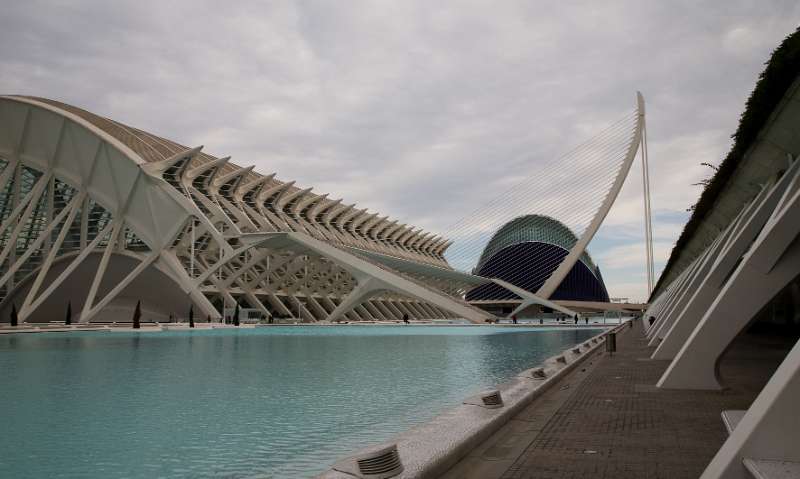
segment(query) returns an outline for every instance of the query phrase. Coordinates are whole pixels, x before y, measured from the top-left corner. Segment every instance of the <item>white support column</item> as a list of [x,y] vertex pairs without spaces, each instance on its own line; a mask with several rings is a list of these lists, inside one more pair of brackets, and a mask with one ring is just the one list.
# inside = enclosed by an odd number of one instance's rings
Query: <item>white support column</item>
[[376,319],[369,311],[369,310],[364,307],[364,304],[360,304],[354,308],[354,312],[355,310],[363,319],[372,321]]
[[[115,223],[111,222],[104,227],[104,228],[93,240],[90,244],[79,253],[70,263],[48,286],[38,297],[34,298],[29,292],[24,303],[31,305],[27,308],[23,308],[20,312],[20,319],[23,320],[38,308],[45,299],[50,296],[55,289],[59,287],[64,280],[83,262],[88,255],[92,253],[100,242],[108,236]],[[39,271],[40,276],[46,275],[47,271],[43,269]]]
[[368,301],[363,302],[363,306],[369,311],[372,316],[379,320],[387,320],[386,316],[377,308],[375,306],[370,300],[366,300]]
[[772,215],[755,241],[680,351],[658,383],[661,388],[720,389],[721,385],[717,376],[716,365],[722,354],[734,338],[767,303],[791,281],[796,278],[800,269],[800,244],[796,241],[800,228],[800,192],[796,187],[800,183],[796,173]]
[[285,304],[278,296],[271,292],[267,293],[267,300],[281,315],[290,316],[292,314]]
[[410,301],[407,306],[416,314],[412,315],[417,319],[427,319],[428,314],[424,312],[420,307],[419,309],[419,303],[415,301]]
[[648,345],[653,346],[657,344],[668,331],[672,324],[676,311],[682,308],[687,298],[696,288],[698,283],[706,274],[711,262],[725,234],[718,235],[709,247],[699,256],[687,275],[683,284],[677,291],[673,299],[670,303],[664,310],[658,325],[652,334]]
[[290,299],[294,302],[296,308],[297,308],[300,319],[310,322],[314,322],[315,320],[314,316],[310,313],[303,303],[294,295],[289,295]]
[[434,318],[438,318],[442,317],[441,313],[437,311],[430,305],[426,303],[422,302],[421,301],[420,306],[420,307],[427,312],[428,317],[432,319]]
[[[33,253],[37,251],[45,240],[51,237],[51,234],[67,215],[67,220],[63,224],[55,244],[48,249],[49,253],[47,258],[41,269],[47,269],[51,263],[74,219],[77,208],[78,209],[83,196],[82,194],[78,194],[63,209],[56,217],[52,219],[48,225],[30,246],[16,261],[4,275],[0,279],[0,286],[4,285],[12,278],[14,274],[25,262]],[[39,286],[35,284],[29,291],[37,291]]]
[[381,281],[375,278],[368,277],[364,277],[358,280],[358,285],[350,292],[327,318],[328,321],[337,321],[345,313],[352,309],[361,302],[365,301],[370,297],[376,294],[382,289],[384,289]]
[[765,224],[780,199],[800,162],[796,162],[774,186],[761,192],[747,209],[725,242],[721,244],[705,278],[692,293],[684,307],[678,312],[672,326],[652,355],[652,359],[673,359],[690,335],[721,290],[726,279],[741,257],[746,252]]
[[396,300],[392,299],[387,299],[385,302],[386,307],[393,312],[394,315],[396,320],[400,320],[403,316],[404,313],[397,307]]
[[396,305],[404,314],[404,315],[408,315],[409,318],[413,318],[417,316],[409,306],[407,301],[398,301],[397,300]]
[[745,469],[742,462],[744,458],[755,459],[765,459],[798,463],[800,459],[800,415],[797,410],[797,406],[800,402],[800,343],[798,341],[751,405],[744,416],[702,474],[701,479],[749,479],[753,477]]
[[158,260],[159,264],[164,266],[164,269],[172,273],[171,275],[193,303],[198,306],[203,314],[216,320],[221,320],[222,316],[204,294],[194,286],[193,279],[185,270],[180,261],[174,253],[170,251],[163,251]]
[[[48,182],[49,175],[42,175],[36,182],[28,193],[20,201],[18,191],[15,191],[12,195],[14,201],[12,210],[8,217],[0,227],[0,233],[2,233],[13,224],[17,224],[15,230],[20,228],[24,223],[23,219],[30,215],[30,213],[38,202]],[[15,180],[15,188],[19,190],[19,180]],[[20,218],[21,213],[25,210],[23,218]]]
[[335,304],[328,296],[322,296],[320,299],[320,304],[322,305],[326,312],[326,316],[332,312],[336,309],[336,305]]
[[122,218],[116,218],[112,221],[113,227],[112,231],[108,239],[107,243],[91,285],[85,300],[82,312],[81,311],[79,322],[87,322],[94,303],[95,297],[100,285],[112,253],[119,238],[119,235],[122,229],[123,223]]
[[650,314],[654,319],[654,322],[646,327],[645,335],[648,339],[653,337],[656,331],[661,327],[663,315],[672,304],[681,289],[688,274],[689,274],[695,263],[693,262],[675,279],[666,294],[664,299],[658,307],[653,310]]
[[0,264],[2,264],[15,247],[17,242],[17,238],[22,229],[26,224],[39,201],[41,197],[45,192],[45,188],[48,183],[49,175],[43,175],[39,180],[26,198],[28,202],[26,207],[20,218],[19,211],[25,202],[19,204],[17,208],[12,212],[10,217],[0,230],[0,235],[10,225],[12,221],[16,221],[16,225],[10,234],[5,247],[0,254]]
[[322,306],[318,300],[309,293],[306,297],[307,302],[311,309],[315,314],[315,320],[318,321],[324,320],[329,314],[327,310]]
[[373,304],[383,313],[387,320],[394,320],[399,319],[394,311],[388,307],[383,299],[374,300]]
[[649,344],[651,346],[655,345],[669,334],[681,314],[691,299],[703,285],[707,281],[709,272],[719,256],[720,252],[724,250],[732,238],[756,207],[767,195],[768,188],[764,187],[753,201],[749,202],[726,228],[702,254],[695,268],[691,273],[687,283],[671,306],[664,313],[660,327],[655,331]]
[[87,310],[86,305],[90,304],[88,300],[85,304],[83,312],[80,318],[80,322],[84,323],[88,322],[133,281],[149,266],[158,258],[159,252],[151,252],[149,255],[141,259],[140,263],[107,293],[103,298]]
[[404,303],[405,307],[410,311],[410,318],[417,319],[423,319],[428,315],[423,313],[421,309],[417,307],[418,302],[414,300],[409,300]]

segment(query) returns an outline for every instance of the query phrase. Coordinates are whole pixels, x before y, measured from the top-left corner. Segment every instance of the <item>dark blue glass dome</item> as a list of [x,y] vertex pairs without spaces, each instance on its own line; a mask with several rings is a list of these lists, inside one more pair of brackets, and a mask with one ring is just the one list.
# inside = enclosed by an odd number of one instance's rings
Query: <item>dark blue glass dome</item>
[[[550,217],[538,215],[527,215],[508,222],[495,233],[485,248],[475,270],[475,274],[489,278],[498,278],[535,293],[552,274],[577,241],[575,234],[562,223]],[[584,253],[579,259],[549,299],[553,300],[610,301],[599,269],[593,262],[588,253]],[[517,299],[516,295],[496,284],[490,283],[478,287],[470,291],[465,298],[469,301]]]

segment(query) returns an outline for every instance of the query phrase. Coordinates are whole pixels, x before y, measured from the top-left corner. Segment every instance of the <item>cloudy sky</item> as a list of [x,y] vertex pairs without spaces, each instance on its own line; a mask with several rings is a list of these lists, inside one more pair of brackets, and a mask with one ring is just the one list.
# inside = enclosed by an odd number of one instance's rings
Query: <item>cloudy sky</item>
[[[662,267],[700,189],[692,185],[711,174],[700,162],[718,163],[727,151],[746,99],[772,49],[800,23],[800,4],[795,0],[561,2],[301,1],[296,2],[96,1],[7,1],[0,16],[0,92],[55,98],[189,145],[205,145],[205,151],[291,180],[436,232],[496,197],[499,186],[530,173],[613,122],[634,106],[636,89],[646,97],[657,271]],[[603,271],[611,295],[640,299],[646,297],[640,171],[635,165],[619,199],[590,249]]]

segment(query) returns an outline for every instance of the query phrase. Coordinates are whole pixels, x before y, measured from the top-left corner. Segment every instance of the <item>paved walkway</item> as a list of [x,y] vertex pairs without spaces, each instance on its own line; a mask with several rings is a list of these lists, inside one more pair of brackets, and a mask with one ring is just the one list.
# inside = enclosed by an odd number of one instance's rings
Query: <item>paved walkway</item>
[[654,385],[668,365],[668,361],[653,361],[648,359],[652,351],[643,335],[641,325],[637,323],[633,329],[627,329],[618,336],[618,352],[611,356],[603,352],[587,359],[583,365],[534,402],[482,445],[474,450],[443,477],[447,479],[587,478],[697,478],[727,437],[719,412],[728,409],[747,409],[788,350],[781,340],[746,336],[736,342],[721,364],[721,373],[729,388],[718,392],[657,389]]

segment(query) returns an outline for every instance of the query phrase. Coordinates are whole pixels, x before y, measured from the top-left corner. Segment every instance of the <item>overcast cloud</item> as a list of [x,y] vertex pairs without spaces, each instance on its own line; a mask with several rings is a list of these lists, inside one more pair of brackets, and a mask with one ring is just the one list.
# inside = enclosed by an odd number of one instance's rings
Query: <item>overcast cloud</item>
[[[718,163],[727,151],[745,101],[773,48],[800,23],[800,4],[795,0],[714,1],[528,2],[342,2],[44,1],[6,1],[0,16],[0,93],[44,96],[73,104],[191,146],[205,144],[205,151],[285,178],[437,232],[498,194],[492,185],[536,171],[537,164],[563,153],[633,108],[637,89],[646,97],[657,264],[659,272],[701,189],[693,184],[712,173],[700,162]],[[645,298],[645,282],[640,170],[637,165],[590,251],[600,265],[612,296]]]

